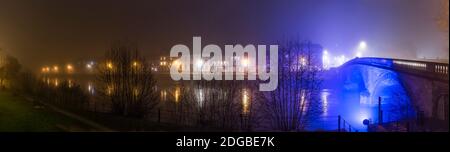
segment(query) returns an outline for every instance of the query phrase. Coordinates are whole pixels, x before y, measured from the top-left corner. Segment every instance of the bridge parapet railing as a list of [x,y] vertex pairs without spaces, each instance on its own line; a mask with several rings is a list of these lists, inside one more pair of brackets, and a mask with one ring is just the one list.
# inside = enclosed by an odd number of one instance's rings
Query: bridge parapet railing
[[390,69],[414,74],[421,75],[428,77],[436,78],[440,80],[448,81],[448,63],[441,63],[425,61],[408,60],[402,59],[395,59],[379,58],[375,58],[366,57],[362,58],[357,58],[349,62],[352,63],[363,64],[367,65],[371,65],[383,68]]
[[407,70],[410,72],[418,74],[427,75],[427,76],[437,78],[448,81],[448,64],[444,63],[422,61],[404,60],[400,59],[393,59],[394,66],[393,67],[394,69]]

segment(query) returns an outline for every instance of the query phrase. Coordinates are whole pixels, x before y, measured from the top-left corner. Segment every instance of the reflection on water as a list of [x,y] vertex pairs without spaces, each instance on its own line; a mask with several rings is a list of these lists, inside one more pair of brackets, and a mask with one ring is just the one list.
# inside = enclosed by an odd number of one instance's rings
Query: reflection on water
[[309,102],[305,99],[306,97],[306,90],[302,89],[300,92],[300,111],[307,111],[308,109],[307,102]]
[[73,81],[70,79],[68,79],[67,83],[68,81],[68,86],[70,89],[73,85]]
[[249,104],[250,100],[249,102],[250,98],[249,100],[250,97],[249,96],[248,89],[244,88],[242,92],[242,110],[243,114],[247,114],[249,111]]
[[[349,123],[354,127],[360,131],[365,131],[365,126],[362,125],[362,120],[367,119],[374,118],[376,115],[372,109],[366,109],[360,105],[371,104],[369,96],[367,94],[357,91],[343,88],[341,85],[337,87],[324,89],[317,95],[320,100],[320,107],[321,115],[313,120],[314,124],[313,123],[309,129],[314,130],[336,130],[337,126],[337,118],[339,114]],[[70,86],[76,84],[80,84],[89,94],[94,95],[96,90],[96,88],[92,78],[81,80],[79,78],[73,77],[73,79],[51,78],[46,77],[42,79],[48,86],[56,86],[60,85],[60,82],[64,80],[68,80]],[[154,89],[160,90],[160,97],[161,101],[171,101],[177,103],[183,102],[182,96],[185,94],[179,86],[172,84],[162,85]],[[248,88],[245,88],[239,92],[240,96],[240,101],[235,101],[242,105],[242,114],[250,113],[252,102],[259,102],[252,99],[252,90]],[[202,108],[212,92],[209,88],[200,88],[196,87],[191,89],[195,92],[191,95],[197,100],[198,107]],[[306,90],[299,91],[298,97],[302,110],[306,110],[311,107],[307,106],[309,101],[305,100],[310,98]],[[112,94],[114,89],[111,85],[106,88],[107,89],[106,93]],[[135,89],[134,92],[138,93],[139,89]],[[390,90],[398,90],[396,87]],[[387,102],[387,97],[384,98]]]
[[[173,102],[178,103],[181,101],[181,96],[182,94],[180,86],[175,86],[177,87],[160,89],[160,97],[161,101],[169,101]],[[205,100],[211,99],[206,95],[219,90],[208,88],[209,89],[203,88],[196,88],[194,89],[193,90],[194,94],[193,94],[196,100],[196,104],[201,108],[202,107],[206,104]],[[239,101],[242,107],[242,113],[245,114],[250,113],[251,96],[250,92],[252,91],[247,88],[243,88],[240,92],[241,101],[240,99]],[[224,96],[222,97],[226,98],[226,92],[222,92]]]
[[133,94],[136,98],[139,94],[139,89],[138,88],[134,88],[133,90]]
[[167,101],[167,92],[164,88],[163,91],[162,89],[160,93],[161,93],[160,97],[161,95],[161,101]]
[[58,81],[59,83],[58,78],[55,78],[54,82],[54,86],[57,87],[59,85]]
[[198,89],[196,89],[196,94],[198,105],[200,108],[203,107],[205,98],[204,91],[204,89],[202,88]]
[[321,94],[321,95],[322,111],[324,116],[327,116],[328,114],[328,96],[331,94],[327,91],[329,90],[327,90],[326,89],[322,91]]
[[174,98],[176,103],[178,103],[180,100],[180,90],[181,90],[179,86],[178,85],[175,89],[174,94]]
[[108,95],[112,95],[112,94],[114,90],[112,89],[114,89],[112,85],[108,85],[106,90],[107,94]]
[[88,90],[89,94],[94,95],[95,90],[92,84],[93,83],[88,82],[88,83],[87,87],[88,85]]
[[[320,97],[322,105],[323,116],[327,117],[331,115],[337,117],[339,111],[334,110],[339,107],[329,105],[336,105],[337,98],[336,93],[333,93],[333,90],[324,90],[320,93]],[[182,102],[181,98],[183,94],[181,87],[177,85],[173,86],[160,86],[154,89],[159,90],[160,94],[160,100],[163,102],[171,101],[177,103]],[[251,111],[252,94],[252,90],[248,88],[242,88],[242,91],[239,91],[240,96],[238,101],[242,108],[242,114],[247,114]],[[208,98],[209,100],[209,94],[213,92],[210,88],[199,88],[197,87],[192,89],[194,92],[193,97],[197,99],[196,103],[199,108],[204,107]],[[92,80],[86,80],[84,84],[79,82],[76,78],[72,79],[66,79],[69,85],[72,86],[76,84],[81,84],[81,87],[86,89],[87,93],[91,95],[95,95],[96,87]],[[308,110],[307,91],[303,90],[299,93],[300,105],[303,110]],[[59,78],[45,78],[42,80],[49,85],[54,86],[58,86],[65,79]],[[112,84],[106,87],[107,90],[104,92],[111,96],[115,90]],[[336,128],[335,121],[336,120],[332,120],[332,125],[327,125],[327,127],[319,126],[321,128],[327,128],[332,129]],[[133,91],[133,94],[138,94],[139,91],[136,87]],[[215,90],[215,88],[212,89]]]

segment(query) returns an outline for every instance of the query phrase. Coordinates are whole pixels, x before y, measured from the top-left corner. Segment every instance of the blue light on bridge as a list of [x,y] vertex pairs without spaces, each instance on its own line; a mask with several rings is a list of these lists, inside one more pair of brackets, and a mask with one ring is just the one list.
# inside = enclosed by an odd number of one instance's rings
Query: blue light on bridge
[[[337,74],[332,74],[335,76],[330,76],[332,80],[327,80],[326,86],[335,86],[338,105],[338,110],[329,109],[331,114],[333,110],[337,114],[342,115],[348,122],[350,124],[361,131],[364,131],[367,126],[363,125],[363,120],[367,119],[374,123],[378,123],[378,98],[381,97],[381,108],[383,115],[383,121],[384,123],[401,121],[415,117],[415,112],[405,88],[402,83],[397,72],[390,69],[393,65],[393,61],[389,59],[373,58],[358,58],[353,60],[352,60],[339,68]],[[328,102],[332,102],[330,99]]]

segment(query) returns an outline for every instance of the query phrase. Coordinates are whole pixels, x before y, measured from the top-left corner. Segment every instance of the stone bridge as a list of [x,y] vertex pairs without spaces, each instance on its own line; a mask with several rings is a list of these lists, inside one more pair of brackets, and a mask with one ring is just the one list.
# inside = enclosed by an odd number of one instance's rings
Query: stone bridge
[[342,65],[339,69],[339,74],[342,78],[344,89],[351,90],[358,90],[360,93],[360,103],[363,107],[367,107],[373,111],[371,117],[373,121],[378,122],[378,101],[381,99],[383,118],[383,122],[394,121],[406,117],[423,118],[430,121],[427,123],[438,123],[438,126],[447,126],[448,130],[449,115],[448,78],[448,63],[441,63],[422,61],[396,59],[378,58],[355,58]]

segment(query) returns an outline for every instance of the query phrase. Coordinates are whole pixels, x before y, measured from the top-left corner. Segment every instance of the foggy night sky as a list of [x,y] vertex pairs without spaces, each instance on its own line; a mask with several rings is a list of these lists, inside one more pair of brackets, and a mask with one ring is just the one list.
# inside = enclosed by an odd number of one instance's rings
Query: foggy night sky
[[136,42],[148,58],[155,59],[161,55],[169,55],[170,48],[177,44],[182,43],[192,48],[192,36],[201,36],[203,46],[210,43],[219,44],[223,50],[223,44],[273,44],[285,37],[296,37],[318,43],[326,48],[334,55],[344,54],[348,56],[354,56],[354,49],[360,40],[366,40],[369,50],[369,55],[374,56],[402,58],[433,58],[438,57],[448,59],[448,42],[444,38],[444,33],[439,30],[435,20],[439,14],[440,4],[439,0],[288,0],[277,1],[261,0],[225,0],[217,1],[200,0],[188,1],[182,0],[178,1],[168,0],[155,2],[134,0],[121,1],[112,0],[0,0],[0,47],[4,51],[18,57],[21,63],[30,68],[37,68],[46,64],[65,63],[81,59],[89,59],[93,57],[101,57],[110,44],[116,40],[128,39]]

